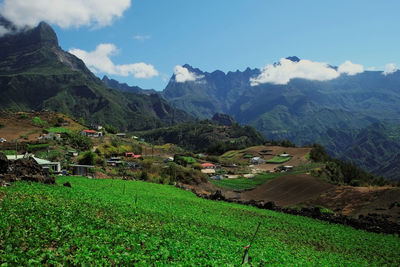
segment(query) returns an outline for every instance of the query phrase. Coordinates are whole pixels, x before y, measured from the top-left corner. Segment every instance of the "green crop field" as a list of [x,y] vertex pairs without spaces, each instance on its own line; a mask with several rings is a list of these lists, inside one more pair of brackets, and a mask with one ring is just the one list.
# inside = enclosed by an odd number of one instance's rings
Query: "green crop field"
[[51,133],[70,133],[72,132],[68,129],[63,127],[51,127],[45,130],[48,132]]
[[268,162],[266,163],[277,163],[277,164],[286,162],[290,160],[292,158],[290,157],[286,157],[276,156],[271,159],[266,161]]
[[[189,191],[185,191],[169,186],[140,182],[116,180],[96,180],[74,177],[57,178],[57,185],[47,185],[24,182],[17,182],[13,186],[0,189],[0,266],[50,265],[104,265],[147,266],[151,265],[214,266],[240,265],[244,248],[248,243],[258,223],[261,222],[261,227],[249,253],[251,265],[320,266],[334,265],[345,266],[369,266],[398,265],[400,261],[400,240],[398,236],[371,233],[340,225],[334,225],[304,217],[296,216],[229,203],[206,200],[197,197]],[[71,181],[72,188],[61,186],[65,181]]]

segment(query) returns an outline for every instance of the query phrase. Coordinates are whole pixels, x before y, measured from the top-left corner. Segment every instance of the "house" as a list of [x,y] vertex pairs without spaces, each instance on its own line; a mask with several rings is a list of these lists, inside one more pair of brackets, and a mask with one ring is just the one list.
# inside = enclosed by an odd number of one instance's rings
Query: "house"
[[260,164],[265,163],[265,160],[259,157],[254,157],[249,161],[253,164]]
[[117,133],[116,136],[121,138],[125,138],[126,137],[126,133]]
[[125,153],[125,157],[127,157],[137,159],[142,157],[142,155],[135,155],[134,152],[127,152]]
[[24,155],[7,155],[7,159],[10,160],[22,159],[31,157],[32,158],[44,169],[46,169],[52,172],[59,173],[61,172],[61,163],[59,162],[53,162],[43,159],[38,158],[32,155],[33,154],[29,155],[28,154]]
[[202,163],[201,166],[203,169],[216,169],[216,165],[211,163]]
[[202,169],[201,172],[205,174],[209,174],[209,175],[217,173],[216,172],[216,170],[214,169]]
[[74,164],[69,166],[72,167],[72,171],[73,175],[88,176],[89,170],[90,168],[94,168],[94,166],[90,165],[80,165]]
[[290,171],[294,168],[292,167],[294,166],[287,165],[283,166],[283,170],[286,171]]
[[47,134],[43,134],[38,137],[38,140],[55,140],[60,141],[61,139],[61,134],[52,132],[51,132]]
[[47,160],[34,157],[33,157],[36,162],[40,165],[41,165],[43,169],[48,169],[50,172],[61,173],[61,163],[59,162],[52,162]]
[[86,130],[88,129],[81,131],[80,134],[88,137],[93,137],[97,138],[98,137],[103,136],[103,134],[104,133],[93,130]]
[[74,157],[78,156],[79,153],[77,151],[71,150],[69,152],[68,150],[68,155]]
[[103,126],[99,124],[92,124],[91,127],[93,129],[99,131],[103,129]]
[[107,165],[112,166],[120,166],[120,165],[124,164],[124,160],[123,162],[120,157],[112,157],[106,161]]

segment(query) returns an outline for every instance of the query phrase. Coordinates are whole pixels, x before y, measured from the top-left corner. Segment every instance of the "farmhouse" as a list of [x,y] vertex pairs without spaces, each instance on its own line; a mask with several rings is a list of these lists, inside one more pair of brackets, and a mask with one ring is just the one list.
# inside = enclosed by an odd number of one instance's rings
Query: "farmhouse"
[[211,163],[202,163],[201,166],[203,169],[216,169],[216,165],[215,165]]
[[38,158],[34,156],[24,155],[7,155],[7,159],[10,160],[22,159],[26,158],[31,157],[44,169],[46,169],[53,172],[60,173],[61,171],[61,163],[59,162],[53,162],[43,159]]
[[86,176],[88,176],[88,172],[90,168],[94,168],[94,166],[90,165],[70,165],[71,168],[72,166],[72,171],[73,175]]
[[98,137],[103,136],[103,134],[104,133],[93,130],[89,130],[87,129],[82,131],[81,130],[80,134],[88,137],[93,137],[97,138]]
[[265,160],[259,157],[254,157],[249,161],[253,164],[260,164],[265,163]]

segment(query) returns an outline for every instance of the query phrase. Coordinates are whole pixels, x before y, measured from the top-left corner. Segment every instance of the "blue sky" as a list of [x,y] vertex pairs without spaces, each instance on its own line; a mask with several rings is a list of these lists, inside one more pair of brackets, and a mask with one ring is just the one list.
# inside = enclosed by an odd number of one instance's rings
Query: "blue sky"
[[[260,68],[277,61],[284,57],[295,55],[303,59],[339,65],[347,60],[363,65],[365,69],[372,67],[383,70],[386,64],[393,63],[400,65],[399,45],[400,41],[400,1],[319,1],[215,0],[190,1],[178,0],[121,0],[121,16],[114,16],[112,21],[99,26],[99,21],[78,25],[66,26],[51,17],[47,21],[55,28],[61,47],[65,50],[75,49],[88,52],[94,51],[99,44],[113,44],[115,52],[108,57],[116,65],[125,65],[142,62],[154,68],[152,76],[135,78],[132,74],[123,77],[120,73],[108,74],[101,70],[96,73],[100,78],[105,74],[122,82],[147,88],[162,90],[173,73],[175,66],[187,63],[205,71],[213,71],[217,69],[227,71],[243,70],[247,67]],[[2,11],[6,13],[4,2],[12,1],[16,2],[24,0],[2,0]]]

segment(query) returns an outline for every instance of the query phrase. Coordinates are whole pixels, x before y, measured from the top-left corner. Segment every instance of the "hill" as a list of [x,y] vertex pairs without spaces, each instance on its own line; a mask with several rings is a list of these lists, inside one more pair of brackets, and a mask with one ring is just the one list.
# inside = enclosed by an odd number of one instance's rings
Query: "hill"
[[13,34],[9,34],[0,38],[0,91],[1,95],[0,102],[0,110],[25,111],[46,109],[83,118],[88,123],[92,122],[104,124],[110,124],[122,131],[127,131],[149,129],[185,121],[193,119],[184,112],[176,109],[163,99],[155,94],[150,96],[111,89],[104,85],[102,81],[92,74],[80,59],[64,51],[59,47],[57,37],[53,29],[47,24],[42,22],[35,28],[29,29]]
[[147,141],[158,144],[168,143],[172,143],[191,151],[200,152],[204,152],[212,154],[220,154],[228,150],[245,148],[251,146],[262,144],[265,142],[265,138],[253,128],[249,126],[245,126],[243,127],[236,123],[229,125],[222,125],[215,121],[205,120],[204,121],[190,122],[168,127],[161,128],[140,133],[140,136],[144,138]]
[[[248,244],[259,222],[261,226],[249,253],[249,264],[254,265],[370,265],[390,265],[399,262],[399,240],[398,236],[371,233],[299,216],[290,215],[229,203],[211,201],[198,198],[192,193],[169,186],[133,181],[111,180],[97,180],[74,177],[57,177],[57,185],[53,186],[20,182],[14,186],[0,189],[0,206],[2,211],[0,235],[4,249],[0,250],[0,260],[9,264],[70,265],[83,264],[106,265],[110,264],[123,265],[137,264],[142,265],[207,265],[212,266],[241,265],[244,248]],[[67,181],[71,182],[71,188],[61,185]]]

